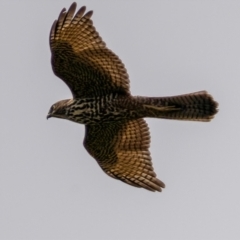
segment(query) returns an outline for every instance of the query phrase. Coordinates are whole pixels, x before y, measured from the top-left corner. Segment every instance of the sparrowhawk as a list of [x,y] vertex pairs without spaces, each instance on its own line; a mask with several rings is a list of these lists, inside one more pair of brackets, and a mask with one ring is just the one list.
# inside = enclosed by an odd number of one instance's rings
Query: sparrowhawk
[[57,20],[53,24],[50,33],[51,62],[54,73],[65,82],[72,92],[74,98],[60,101],[52,105],[47,116],[66,119],[85,125],[85,131],[84,146],[91,156],[96,159],[98,163],[105,173],[114,178],[136,187],[140,187],[152,191],[160,191],[165,187],[164,183],[157,178],[152,165],[149,149],[150,143],[149,129],[144,117],[209,122],[217,112],[217,102],[205,91],[170,97],[152,97],[132,96],[130,92],[129,79],[126,69],[118,56],[108,49],[96,30],[91,19],[92,11],[85,13],[86,8],[82,7],[75,13],[77,3],[73,3],[67,12],[64,7]]

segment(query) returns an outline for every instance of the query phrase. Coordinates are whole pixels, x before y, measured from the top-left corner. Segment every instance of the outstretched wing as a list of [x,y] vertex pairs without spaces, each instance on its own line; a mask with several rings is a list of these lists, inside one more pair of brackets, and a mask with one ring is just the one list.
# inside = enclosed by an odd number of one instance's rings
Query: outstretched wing
[[156,178],[156,175],[152,166],[151,158],[149,150],[150,142],[150,136],[148,127],[144,119],[138,119],[124,122],[116,122],[105,124],[87,125],[85,134],[84,145],[88,152],[96,159],[103,170],[110,176],[136,187],[141,187],[153,191],[160,191],[165,186],[163,182]]
[[50,45],[52,56],[52,66],[54,73],[66,83],[70,89],[74,97],[81,98],[101,96],[112,93],[126,94],[130,94],[128,74],[122,62],[112,51],[108,49],[95,29],[92,20],[90,19],[93,13],[92,11],[85,13],[86,8],[84,7],[80,8],[78,12],[74,15],[76,8],[76,3],[73,3],[67,12],[64,8],[60,14],[58,19],[53,24],[50,33]]

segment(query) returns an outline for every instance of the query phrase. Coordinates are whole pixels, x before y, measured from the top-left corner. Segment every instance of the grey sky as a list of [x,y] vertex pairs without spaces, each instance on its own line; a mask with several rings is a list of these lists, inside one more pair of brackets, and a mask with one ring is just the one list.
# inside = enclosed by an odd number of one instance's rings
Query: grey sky
[[59,100],[71,97],[70,91],[64,83],[54,75],[51,69],[48,36],[52,22],[57,18],[61,8],[70,6],[73,0],[49,1],[15,1],[1,0],[0,27],[1,31],[0,58],[0,107],[1,111],[0,124],[0,239],[22,239],[26,240],[51,239],[143,240],[148,239],[185,240],[240,239],[240,158],[239,136],[240,70],[240,1],[159,1],[78,1],[78,7],[86,5],[88,10],[94,10],[93,20],[96,28],[106,43],[124,62],[130,76],[131,90],[134,95],[163,96],[187,93],[206,89],[219,103],[220,111],[211,123],[185,122],[147,119],[152,136],[151,151],[155,170],[158,176],[167,185],[162,193],[153,193],[126,185],[107,176],[83,147],[84,126],[67,121],[56,119],[45,120],[47,113],[51,105]]

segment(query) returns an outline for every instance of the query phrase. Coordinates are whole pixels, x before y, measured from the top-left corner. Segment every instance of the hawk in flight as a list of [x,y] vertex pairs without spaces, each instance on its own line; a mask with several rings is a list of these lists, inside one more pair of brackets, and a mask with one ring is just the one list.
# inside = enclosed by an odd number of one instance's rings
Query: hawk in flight
[[107,48],[105,43],[96,30],[91,19],[93,11],[85,12],[86,8],[82,7],[75,13],[77,3],[73,3],[67,12],[65,8],[60,12],[58,19],[54,21],[50,33],[51,60],[53,72],[66,83],[72,92],[73,98],[59,101],[50,108],[47,118],[53,117],[65,119],[85,125],[85,131],[84,146],[88,152],[98,163],[105,173],[114,178],[136,187],[140,187],[152,191],[160,191],[165,187],[164,183],[157,178],[152,165],[149,149],[150,143],[150,135],[148,126],[144,119],[145,117],[154,118],[199,121],[209,122],[217,112],[217,102],[205,91],[170,97],[152,97],[132,96],[130,91],[128,74],[122,62],[117,55]]

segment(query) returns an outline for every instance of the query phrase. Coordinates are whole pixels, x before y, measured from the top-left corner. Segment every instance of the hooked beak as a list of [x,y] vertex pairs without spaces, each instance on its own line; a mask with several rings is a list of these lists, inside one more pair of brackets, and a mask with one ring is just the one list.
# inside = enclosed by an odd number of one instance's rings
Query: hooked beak
[[46,118],[48,119],[52,117],[53,116],[49,113]]

